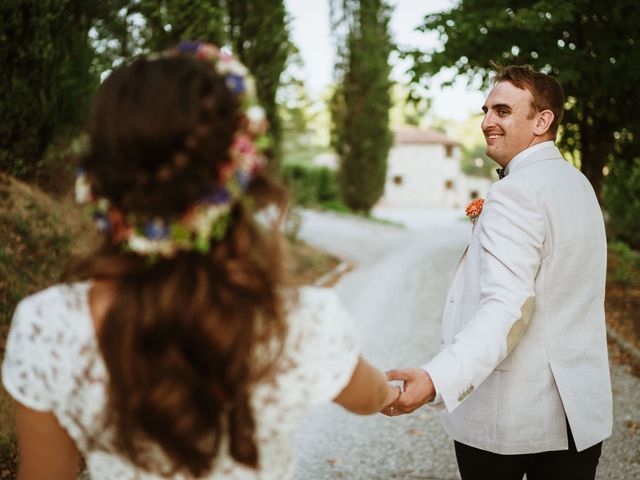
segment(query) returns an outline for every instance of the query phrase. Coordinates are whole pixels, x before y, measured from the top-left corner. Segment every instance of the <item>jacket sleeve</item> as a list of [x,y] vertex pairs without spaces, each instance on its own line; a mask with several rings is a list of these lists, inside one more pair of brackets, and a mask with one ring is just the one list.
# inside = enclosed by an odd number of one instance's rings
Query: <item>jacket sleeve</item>
[[429,374],[447,410],[451,413],[479,385],[484,381],[510,352],[521,338],[533,313],[535,279],[543,257],[543,245],[545,238],[545,223],[542,209],[537,196],[524,185],[509,178],[495,183],[487,197],[479,222],[481,266],[479,309],[463,328],[445,348],[423,367]]

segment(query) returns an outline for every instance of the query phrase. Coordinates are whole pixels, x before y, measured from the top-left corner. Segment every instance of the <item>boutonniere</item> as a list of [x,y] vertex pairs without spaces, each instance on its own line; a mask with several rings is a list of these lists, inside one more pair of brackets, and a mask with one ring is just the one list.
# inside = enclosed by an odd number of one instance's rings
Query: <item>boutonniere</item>
[[482,212],[484,204],[484,198],[478,198],[478,199],[471,201],[467,206],[465,211],[471,222],[474,224],[476,223],[477,219]]

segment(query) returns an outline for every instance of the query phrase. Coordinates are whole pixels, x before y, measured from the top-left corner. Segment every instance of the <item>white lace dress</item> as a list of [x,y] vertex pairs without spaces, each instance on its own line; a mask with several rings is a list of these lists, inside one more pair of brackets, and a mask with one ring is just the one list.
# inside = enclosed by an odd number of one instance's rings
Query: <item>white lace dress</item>
[[[8,340],[5,358],[2,367],[2,380],[7,391],[20,403],[34,410],[52,412],[73,439],[86,460],[92,480],[156,479],[161,478],[141,471],[113,451],[110,431],[103,429],[107,372],[100,354],[88,305],[89,282],[54,286],[25,299],[17,306]],[[348,382],[357,363],[358,351],[349,318],[333,291],[315,288],[302,288],[299,294],[298,306],[290,316],[290,330],[275,382],[257,385],[252,401],[256,419],[256,432],[260,456],[260,468],[256,471],[234,463],[224,444],[209,476],[203,478],[228,479],[286,479],[292,476],[294,464],[293,436],[300,419],[312,405],[333,399]],[[163,465],[163,457],[158,455],[158,464]]]

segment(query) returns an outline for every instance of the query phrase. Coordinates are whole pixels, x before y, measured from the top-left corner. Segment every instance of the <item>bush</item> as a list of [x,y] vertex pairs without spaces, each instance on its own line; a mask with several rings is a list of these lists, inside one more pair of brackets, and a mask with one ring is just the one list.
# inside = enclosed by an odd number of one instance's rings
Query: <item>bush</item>
[[336,172],[326,167],[320,167],[297,164],[292,164],[283,166],[283,178],[284,184],[289,188],[294,204],[301,206],[320,206],[326,202],[337,201],[339,198],[336,175]]
[[640,157],[629,162],[619,161],[612,165],[609,175],[605,177],[604,202],[608,218],[607,225],[609,234],[612,239],[622,241],[626,243],[636,250],[640,250]]
[[628,245],[622,242],[613,242],[609,244],[609,258],[608,279],[612,281],[621,283],[632,286],[640,285],[640,253],[631,249]]

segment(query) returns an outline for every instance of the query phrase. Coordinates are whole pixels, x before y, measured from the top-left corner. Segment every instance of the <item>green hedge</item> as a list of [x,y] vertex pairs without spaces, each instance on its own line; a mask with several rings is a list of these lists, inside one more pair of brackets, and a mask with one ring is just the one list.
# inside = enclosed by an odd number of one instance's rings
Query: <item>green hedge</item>
[[631,249],[628,245],[623,242],[611,242],[608,248],[610,256],[609,263],[608,279],[612,281],[634,286],[640,285],[640,253]]
[[609,175],[605,177],[604,194],[604,204],[608,215],[607,230],[611,239],[625,242],[636,250],[640,250],[640,158],[636,158],[630,161],[618,161],[612,164]]
[[293,201],[296,205],[303,206],[320,206],[325,203],[338,201],[339,197],[336,172],[326,167],[320,167],[297,164],[289,164],[283,166],[282,176],[284,184],[288,187]]

